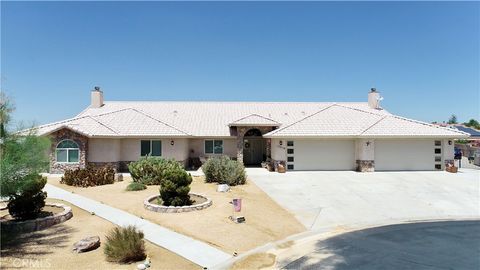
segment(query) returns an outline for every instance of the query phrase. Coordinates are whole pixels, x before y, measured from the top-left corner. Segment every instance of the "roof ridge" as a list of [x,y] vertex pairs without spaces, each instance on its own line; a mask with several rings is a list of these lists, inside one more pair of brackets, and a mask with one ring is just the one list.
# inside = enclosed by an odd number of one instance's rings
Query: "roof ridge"
[[[225,100],[227,101],[204,100],[112,100],[108,101],[104,101],[104,104],[111,103],[258,103],[269,104],[288,103],[293,104],[297,103],[308,104],[330,104],[334,103],[353,104],[365,104],[368,102],[356,101],[343,101],[339,102],[325,101],[237,101],[231,101]],[[88,110],[91,107],[87,107]]]
[[385,115],[382,117],[374,123],[361,132],[358,136],[360,136],[370,129],[371,128],[376,125],[383,120],[389,116],[387,115]]
[[332,104],[314,113],[303,118],[288,125],[278,129],[272,131],[264,135],[272,135],[288,128],[315,115],[320,113],[332,107],[338,105],[335,103]]
[[175,127],[175,126],[169,124],[157,119],[142,111],[138,109],[132,108],[128,108],[135,111],[156,121],[174,129],[180,132],[186,134],[184,135],[192,136],[192,135],[180,129]]
[[231,122],[232,123],[238,122],[252,116],[257,116],[262,118],[279,124],[279,122],[267,117],[260,115],[256,113],[252,113],[248,115]]
[[[384,114],[379,113],[375,113],[371,111],[363,110],[365,109],[354,108],[347,106],[345,106],[341,104],[335,104],[338,106],[353,110],[359,111],[375,115],[383,116]],[[392,114],[382,108],[382,110],[386,112],[391,115]]]
[[45,124],[36,127],[30,128],[32,129],[36,129],[50,126],[54,125],[61,124],[72,121],[80,119],[86,118],[89,116],[87,115],[85,116],[69,118],[67,119],[54,122]]
[[106,124],[105,124],[101,121],[97,119],[96,119],[92,116],[88,115],[89,118],[95,121],[101,125],[105,127],[110,130],[116,134],[121,134],[113,128],[109,126]]

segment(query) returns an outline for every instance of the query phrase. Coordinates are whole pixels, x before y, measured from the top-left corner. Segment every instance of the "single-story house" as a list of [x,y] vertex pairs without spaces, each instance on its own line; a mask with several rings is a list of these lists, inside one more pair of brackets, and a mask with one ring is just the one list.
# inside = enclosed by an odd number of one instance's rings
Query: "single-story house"
[[371,171],[422,170],[443,170],[448,163],[453,163],[454,147],[453,140],[467,138],[467,133],[393,115],[379,106],[380,94],[374,89],[368,92],[368,102],[188,102],[166,101],[104,101],[103,92],[96,86],[91,93],[91,105],[73,118],[40,126],[36,130],[39,135],[50,137],[52,142],[50,154],[50,173],[61,173],[68,168],[84,167],[88,164],[99,165],[109,164],[121,171],[125,170],[128,163],[147,155],[173,158],[186,164],[190,158],[206,159],[213,156],[226,155],[241,161],[247,166],[255,166],[268,159],[277,164],[282,163],[289,170],[355,170],[363,172]]

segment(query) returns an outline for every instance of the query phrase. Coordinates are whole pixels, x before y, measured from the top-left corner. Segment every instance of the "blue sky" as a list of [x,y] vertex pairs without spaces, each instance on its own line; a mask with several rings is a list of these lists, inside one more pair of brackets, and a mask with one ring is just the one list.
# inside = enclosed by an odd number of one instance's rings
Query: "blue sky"
[[368,89],[375,86],[384,96],[383,106],[391,112],[407,117],[426,121],[445,120],[454,112],[461,121],[479,117],[480,61],[480,3],[472,2],[198,2],[1,2],[1,88],[16,100],[16,120],[39,124],[72,117],[88,106],[90,91],[97,84],[103,89],[107,100],[243,100],[266,101],[366,101]]

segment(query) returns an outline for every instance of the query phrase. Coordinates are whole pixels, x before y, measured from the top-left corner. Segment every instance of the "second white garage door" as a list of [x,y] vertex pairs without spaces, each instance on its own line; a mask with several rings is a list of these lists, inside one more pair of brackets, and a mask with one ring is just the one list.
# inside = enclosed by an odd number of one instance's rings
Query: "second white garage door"
[[293,147],[286,147],[288,148],[293,148],[293,154],[287,154],[287,156],[293,156],[293,160],[294,170],[354,170],[355,165],[354,142],[353,140],[295,140]]
[[[443,150],[441,146],[434,146],[434,140],[375,140],[375,170],[378,171],[414,170],[435,170],[435,156],[441,157]],[[438,153],[435,154],[435,148],[437,148]]]

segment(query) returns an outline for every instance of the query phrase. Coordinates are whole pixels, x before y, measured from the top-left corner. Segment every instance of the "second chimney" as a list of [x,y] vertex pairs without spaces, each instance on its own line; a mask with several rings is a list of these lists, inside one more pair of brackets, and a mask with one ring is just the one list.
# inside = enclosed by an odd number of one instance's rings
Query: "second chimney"
[[94,90],[91,91],[91,103],[90,107],[93,108],[99,108],[102,106],[103,106],[104,99],[103,98],[103,93],[97,85],[96,87],[95,85]]
[[380,94],[381,93],[377,92],[376,88],[371,88],[371,90],[368,94],[368,103],[369,107],[375,109],[379,109],[379,106]]

